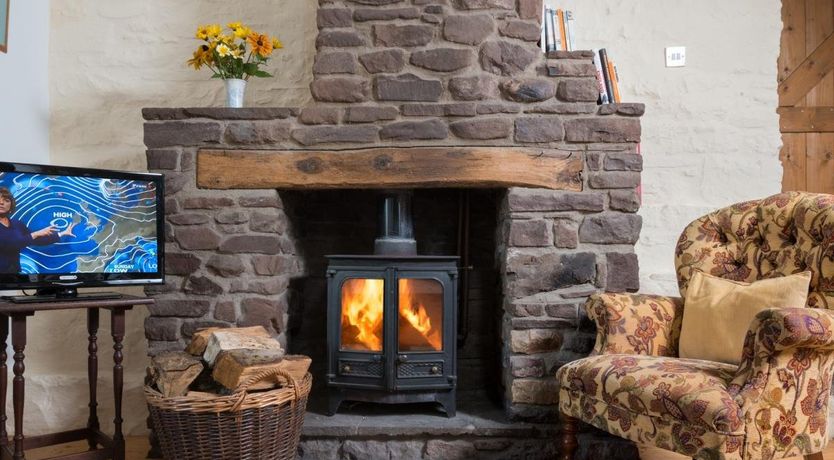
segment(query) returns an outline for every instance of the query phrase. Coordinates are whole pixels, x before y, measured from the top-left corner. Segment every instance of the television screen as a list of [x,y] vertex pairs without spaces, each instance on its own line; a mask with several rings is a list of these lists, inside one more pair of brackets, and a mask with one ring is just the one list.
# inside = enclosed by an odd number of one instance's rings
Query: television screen
[[78,281],[78,285],[92,285],[147,282],[160,282],[162,277],[161,262],[161,176],[155,175],[16,164],[0,164],[7,167],[0,167],[0,285],[7,288]]

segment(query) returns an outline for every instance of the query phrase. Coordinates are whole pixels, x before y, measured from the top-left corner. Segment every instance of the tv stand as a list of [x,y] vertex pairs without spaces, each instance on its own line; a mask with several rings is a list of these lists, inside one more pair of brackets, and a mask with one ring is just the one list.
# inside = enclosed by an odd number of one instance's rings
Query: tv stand
[[78,293],[77,289],[69,287],[62,287],[60,288],[42,288],[37,290],[35,295],[6,296],[2,299],[15,303],[30,303],[53,302],[76,301],[98,300],[121,299],[123,295],[115,292],[102,292]]
[[[126,311],[137,305],[150,305],[154,303],[153,299],[126,295],[117,300],[89,300],[85,302],[72,301],[18,304],[0,300],[0,383],[0,460],[25,460],[25,450],[74,441],[86,440],[89,448],[86,452],[50,457],[56,460],[99,460],[104,459],[125,460],[125,447],[122,429],[122,408],[124,372],[123,365],[123,343],[126,327]],[[33,436],[24,436],[25,371],[27,366],[24,361],[27,342],[27,318],[34,315],[57,310],[87,310],[87,340],[79,341],[87,343],[87,368],[89,392],[89,416],[85,427],[62,432]],[[113,339],[113,366],[112,389],[114,414],[112,436],[105,434],[98,417],[98,396],[97,391],[98,369],[98,336],[100,310],[108,310],[110,314],[110,332]],[[10,437],[6,429],[7,422],[6,404],[7,390],[11,386],[13,403],[14,436]],[[9,383],[7,360],[9,353],[7,347],[9,337],[12,345],[14,364],[12,368],[14,379]]]

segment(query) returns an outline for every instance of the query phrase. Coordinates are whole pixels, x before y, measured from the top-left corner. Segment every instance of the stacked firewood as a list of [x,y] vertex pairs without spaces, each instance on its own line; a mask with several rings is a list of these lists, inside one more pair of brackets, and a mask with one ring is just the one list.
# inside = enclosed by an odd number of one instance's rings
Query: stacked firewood
[[[147,371],[147,383],[158,390],[164,397],[209,397],[234,393],[248,379],[257,374],[275,369],[282,370],[300,382],[306,374],[311,362],[309,357],[301,355],[287,355],[279,343],[261,326],[240,328],[207,328],[197,331],[184,352],[173,351],[161,353],[153,357]],[[249,386],[248,390],[268,390],[283,384],[282,379],[273,376]]]

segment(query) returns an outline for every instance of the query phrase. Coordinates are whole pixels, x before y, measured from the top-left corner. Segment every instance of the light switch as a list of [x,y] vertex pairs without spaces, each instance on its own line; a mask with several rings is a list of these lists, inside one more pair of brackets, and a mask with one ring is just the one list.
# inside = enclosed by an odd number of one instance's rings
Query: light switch
[[665,47],[666,61],[666,67],[680,67],[685,66],[686,50],[685,46],[677,46],[673,47]]

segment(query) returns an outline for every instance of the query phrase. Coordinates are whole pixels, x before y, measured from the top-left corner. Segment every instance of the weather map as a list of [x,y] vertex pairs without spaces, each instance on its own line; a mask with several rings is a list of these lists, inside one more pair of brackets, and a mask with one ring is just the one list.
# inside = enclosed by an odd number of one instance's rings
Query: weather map
[[28,246],[21,251],[20,264],[21,274],[111,273],[152,273],[158,271],[156,206],[157,202],[156,189],[152,182],[129,180],[46,175],[25,173],[0,173],[0,186],[9,189],[14,197],[15,209],[10,218],[22,221],[32,232],[52,225],[57,231],[72,230],[57,242],[42,246]]

